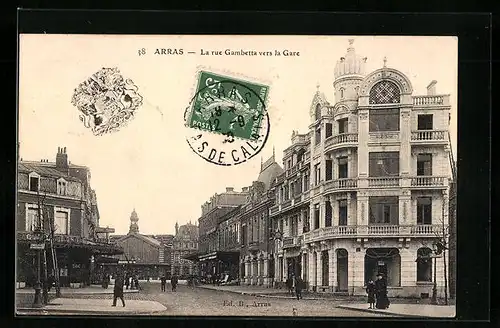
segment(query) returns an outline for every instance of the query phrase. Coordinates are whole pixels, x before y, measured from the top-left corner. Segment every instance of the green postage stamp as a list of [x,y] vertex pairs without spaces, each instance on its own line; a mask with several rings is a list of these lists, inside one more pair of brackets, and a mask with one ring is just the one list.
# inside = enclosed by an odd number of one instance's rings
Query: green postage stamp
[[255,141],[261,138],[261,127],[266,111],[266,106],[269,89],[269,86],[232,77],[220,75],[206,71],[200,71],[198,75],[197,86],[186,121],[188,127],[222,135],[232,138]]

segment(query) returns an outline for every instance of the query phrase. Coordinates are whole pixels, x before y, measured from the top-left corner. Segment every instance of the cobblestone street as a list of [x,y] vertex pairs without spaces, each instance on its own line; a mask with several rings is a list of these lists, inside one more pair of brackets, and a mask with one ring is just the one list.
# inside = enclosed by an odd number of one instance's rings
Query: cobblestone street
[[[233,293],[189,287],[184,285],[179,285],[176,292],[171,292],[167,284],[167,292],[161,292],[159,283],[143,283],[141,292],[132,294],[125,294],[125,300],[141,300],[156,301],[166,306],[168,310],[154,315],[181,316],[306,316],[345,317],[371,317],[378,316],[387,317],[383,314],[371,313],[342,309],[335,307],[341,302],[318,300],[273,299],[247,295],[240,295]],[[109,299],[110,307],[112,302],[112,295],[100,294],[98,295],[64,295],[65,298]]]

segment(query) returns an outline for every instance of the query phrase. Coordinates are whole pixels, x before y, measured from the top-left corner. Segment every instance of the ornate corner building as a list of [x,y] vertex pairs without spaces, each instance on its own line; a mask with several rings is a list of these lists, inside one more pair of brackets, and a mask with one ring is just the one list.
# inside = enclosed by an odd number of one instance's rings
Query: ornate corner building
[[293,133],[291,146],[284,151],[283,159],[285,172],[279,175],[272,184],[271,191],[275,193],[276,203],[269,211],[274,230],[283,236],[275,239],[275,282],[280,283],[293,274],[302,276],[311,290],[365,295],[364,286],[380,272],[386,275],[389,287],[389,296],[425,296],[431,294],[433,281],[437,280],[438,296],[444,292],[445,275],[449,274],[450,264],[449,258],[436,258],[432,255],[437,241],[448,242],[450,184],[453,180],[451,166],[453,162],[449,137],[450,104],[448,95],[436,94],[436,80],[427,85],[427,95],[414,95],[411,82],[403,73],[387,66],[385,58],[383,67],[365,75],[366,58],[357,56],[351,42],[346,55],[336,63],[333,81],[335,104],[330,104],[319,88],[313,98],[310,109],[311,123],[307,134]]
[[[60,286],[79,286],[88,285],[96,279],[97,267],[111,256],[123,253],[123,249],[109,239],[109,233],[115,232],[113,228],[99,226],[100,215],[98,210],[96,193],[91,187],[90,181],[91,177],[90,169],[85,166],[75,165],[68,161],[68,157],[66,147],[58,149],[55,163],[44,159],[39,162],[19,159],[18,163],[17,202],[17,264],[16,269],[17,281],[20,285],[33,286],[37,279],[37,271],[42,270],[40,277],[44,276],[43,270],[52,276],[59,275]],[[41,265],[37,264],[37,251],[43,252]]]

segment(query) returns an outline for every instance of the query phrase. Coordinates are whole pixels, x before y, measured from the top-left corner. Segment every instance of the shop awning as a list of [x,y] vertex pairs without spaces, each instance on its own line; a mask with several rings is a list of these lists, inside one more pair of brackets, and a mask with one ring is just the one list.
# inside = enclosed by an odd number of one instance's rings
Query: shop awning
[[198,258],[200,262],[213,260],[230,261],[234,260],[238,260],[240,255],[240,252],[236,251],[216,251],[218,252],[214,252],[206,254],[200,255]]
[[[117,244],[113,243],[106,243],[98,241],[98,242],[78,236],[66,235],[55,235],[54,237],[53,244],[55,248],[69,248],[84,249],[89,251],[96,255],[116,255],[123,254],[124,251],[122,247]],[[23,232],[17,232],[17,242],[23,244],[28,244],[35,243],[40,241],[40,237],[36,234],[31,232]]]

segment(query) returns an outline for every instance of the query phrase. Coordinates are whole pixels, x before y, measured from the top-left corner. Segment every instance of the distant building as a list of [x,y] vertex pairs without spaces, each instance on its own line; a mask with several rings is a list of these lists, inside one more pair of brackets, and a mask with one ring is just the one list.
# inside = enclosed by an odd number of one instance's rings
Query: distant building
[[[227,251],[222,251],[220,245],[220,240],[221,236],[219,227],[220,223],[228,219],[227,214],[238,208],[241,204],[245,203],[248,193],[248,188],[244,188],[241,192],[234,191],[234,188],[227,187],[224,193],[213,195],[209,201],[202,205],[202,215],[199,219],[199,240],[198,244],[199,248],[198,253],[185,257],[199,262],[199,272],[201,276],[216,275],[218,276],[227,271],[227,268],[238,267],[240,254],[239,250]],[[234,223],[234,228],[239,234],[239,224]]]
[[177,222],[175,225],[175,235],[172,240],[171,255],[171,273],[181,277],[187,277],[185,276],[196,274],[195,270],[196,266],[195,262],[186,259],[185,257],[198,251],[198,243],[199,231],[198,226],[192,224],[189,221],[187,224],[179,226]]
[[138,224],[139,218],[135,209],[131,212],[129,232],[127,235],[116,235],[111,237],[119,245],[123,248],[124,253],[118,257],[118,263],[111,263],[104,267],[104,271],[108,273],[113,273],[118,269],[126,271],[130,274],[136,275],[141,279],[153,278],[156,279],[164,274],[169,275],[171,271],[170,264],[170,251],[171,245],[164,243],[172,240],[171,235],[161,235],[161,238],[155,238],[155,236],[145,235],[140,233]]
[[275,274],[274,241],[274,233],[271,221],[269,217],[269,209],[274,205],[275,199],[275,195],[270,190],[272,184],[283,171],[282,167],[275,161],[275,155],[273,151],[273,156],[261,164],[261,169],[258,177],[249,188],[249,192],[245,204],[242,205],[239,214],[239,219],[241,227],[240,270],[240,278],[243,283],[250,285],[264,285],[269,287],[273,286]]
[[[97,202],[96,194],[90,183],[91,175],[89,167],[72,164],[68,161],[68,156],[65,147],[58,149],[55,163],[44,159],[39,162],[18,160],[17,226],[17,264],[16,269],[17,281],[22,285],[33,286],[37,273],[36,250],[33,245],[40,245],[45,246],[48,274],[55,274],[54,264],[57,264],[61,286],[89,285],[94,279],[97,274],[95,269],[101,261],[105,261],[110,256],[123,253],[123,249],[107,238],[114,228],[104,228],[99,226],[100,217]],[[53,241],[55,253],[51,252],[49,239]],[[54,238],[50,238],[52,230]]]

